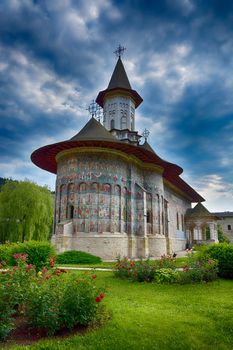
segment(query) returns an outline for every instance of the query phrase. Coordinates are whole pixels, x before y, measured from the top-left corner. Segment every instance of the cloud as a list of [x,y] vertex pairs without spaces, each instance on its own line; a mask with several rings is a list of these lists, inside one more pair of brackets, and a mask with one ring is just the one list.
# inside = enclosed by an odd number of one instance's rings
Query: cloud
[[196,188],[203,197],[207,199],[205,203],[204,203],[210,211],[233,210],[233,184],[225,182],[222,176],[216,174],[212,174],[201,177],[199,180],[196,180]]
[[[232,92],[233,86],[232,70],[233,66],[233,29],[232,25],[233,3],[225,0],[209,2],[186,0],[149,1],[79,0],[34,1],[30,0],[1,0],[0,8],[0,117],[3,122],[0,129],[0,162],[5,176],[34,176],[39,181],[51,181],[50,176],[30,163],[30,154],[35,148],[71,137],[78,132],[88,119],[87,107],[100,91],[106,88],[110,79],[115,63],[113,51],[119,43],[127,47],[123,60],[132,87],[143,97],[144,101],[136,112],[136,126],[141,133],[146,127],[150,131],[149,142],[159,156],[182,166],[185,174],[190,174],[189,179],[193,184],[199,178],[205,179],[213,174],[222,178],[217,180],[210,177],[211,183],[226,185],[232,182],[233,126],[232,122],[233,108]],[[208,187],[211,200],[220,203],[219,190]],[[228,197],[223,197],[229,205]]]

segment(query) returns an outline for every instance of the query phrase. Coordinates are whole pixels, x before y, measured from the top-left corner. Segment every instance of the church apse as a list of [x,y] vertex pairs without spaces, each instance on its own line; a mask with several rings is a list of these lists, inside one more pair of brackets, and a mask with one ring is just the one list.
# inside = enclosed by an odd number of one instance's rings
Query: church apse
[[[177,236],[181,229],[177,230],[176,219],[176,211],[183,217],[187,209],[191,207],[191,202],[200,202],[204,200],[200,195],[181,178],[182,168],[159,157],[147,141],[150,132],[145,129],[141,136],[135,127],[136,110],[143,101],[141,96],[130,85],[121,57],[125,49],[119,45],[116,51],[118,59],[110,81],[106,89],[99,92],[95,103],[93,102],[88,109],[90,113],[90,119],[77,134],[68,140],[41,147],[32,153],[31,158],[34,163],[41,168],[57,175],[54,232],[52,239],[58,251],[75,250],[81,250],[93,253],[105,259],[115,259],[117,255],[135,257],[158,256],[177,250],[182,250],[186,242],[182,226],[182,238]],[[100,108],[103,113],[103,125],[99,112]]]

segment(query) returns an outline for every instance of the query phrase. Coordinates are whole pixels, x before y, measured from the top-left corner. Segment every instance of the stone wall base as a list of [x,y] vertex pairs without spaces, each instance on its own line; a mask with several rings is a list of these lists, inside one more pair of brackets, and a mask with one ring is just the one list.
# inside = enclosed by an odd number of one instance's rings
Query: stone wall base
[[164,254],[168,254],[168,244],[173,252],[180,250],[185,249],[186,240],[176,240],[168,239],[164,236],[159,235],[146,237],[134,236],[128,236],[125,234],[110,233],[96,234],[79,233],[74,235],[53,235],[52,240],[56,247],[58,253],[70,250],[78,250],[87,252],[100,257],[105,260],[110,260],[115,259],[119,256],[123,257],[127,256],[131,258],[145,258],[149,257],[156,258]]

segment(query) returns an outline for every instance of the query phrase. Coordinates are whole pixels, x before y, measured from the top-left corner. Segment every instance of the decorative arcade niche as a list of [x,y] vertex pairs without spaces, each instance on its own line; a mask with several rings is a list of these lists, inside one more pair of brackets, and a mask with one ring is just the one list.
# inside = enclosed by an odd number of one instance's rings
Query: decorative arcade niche
[[62,184],[59,191],[58,212],[56,216],[60,223],[72,220],[74,225],[74,232],[93,232],[98,233],[107,232],[127,232],[128,206],[129,201],[127,199],[128,193],[127,188],[116,184],[89,182],[91,183],[83,182],[79,183],[69,183],[68,185]]

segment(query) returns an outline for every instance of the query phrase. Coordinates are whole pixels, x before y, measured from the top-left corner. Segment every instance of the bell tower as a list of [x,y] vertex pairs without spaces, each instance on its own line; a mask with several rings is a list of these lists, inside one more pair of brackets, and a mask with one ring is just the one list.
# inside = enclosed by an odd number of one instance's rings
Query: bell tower
[[99,92],[96,101],[103,109],[104,117],[103,123],[105,127],[109,131],[120,140],[129,143],[137,144],[141,136],[135,130],[135,110],[140,104],[143,101],[141,97],[136,91],[132,89],[123,64],[121,58],[122,53],[124,52],[125,48],[119,45],[115,53],[118,57],[118,59],[107,89]]

